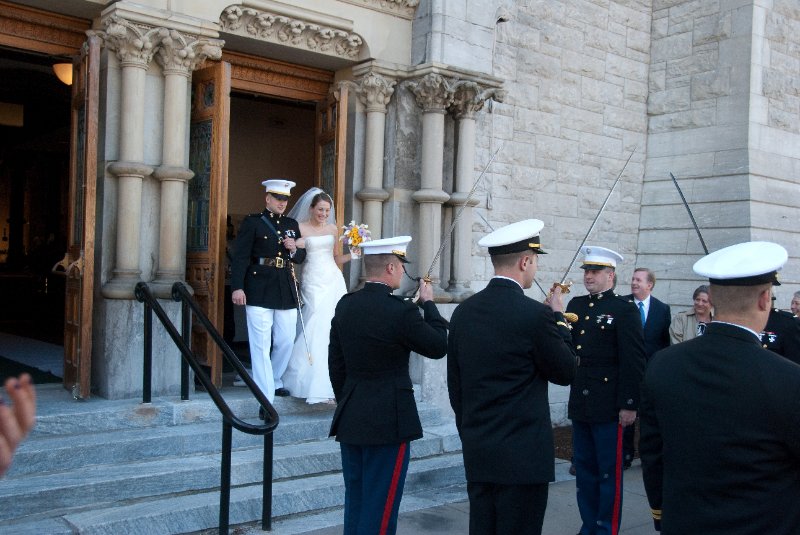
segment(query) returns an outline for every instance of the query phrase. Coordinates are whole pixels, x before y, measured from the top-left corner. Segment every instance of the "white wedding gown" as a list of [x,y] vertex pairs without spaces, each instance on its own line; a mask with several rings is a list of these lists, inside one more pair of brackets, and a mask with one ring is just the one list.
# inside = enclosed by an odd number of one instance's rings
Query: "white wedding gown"
[[333,257],[334,235],[305,237],[306,258],[302,265],[301,280],[302,314],[308,339],[309,356],[298,317],[298,333],[288,367],[282,378],[284,385],[290,392],[293,397],[305,398],[308,403],[325,402],[334,398],[328,370],[328,349],[330,328],[336,305],[341,297],[347,292],[344,278]]

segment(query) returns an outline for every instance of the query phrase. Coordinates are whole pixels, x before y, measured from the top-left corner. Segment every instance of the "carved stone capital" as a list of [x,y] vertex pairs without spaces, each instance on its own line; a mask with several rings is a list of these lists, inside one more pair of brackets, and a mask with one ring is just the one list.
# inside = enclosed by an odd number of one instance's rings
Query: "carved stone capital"
[[379,112],[386,113],[386,108],[394,91],[394,86],[398,83],[394,80],[390,80],[383,76],[371,71],[356,83],[356,93],[360,101],[366,108],[366,112]]
[[342,0],[342,1],[381,12],[412,20],[416,9],[419,4],[419,0]]
[[453,90],[450,83],[441,75],[434,73],[430,73],[417,82],[413,81],[408,82],[409,87],[416,97],[416,103],[422,108],[424,112],[437,112],[444,113],[445,109],[451,104],[453,97]]
[[117,16],[113,15],[103,21],[104,30],[93,33],[101,38],[108,49],[115,52],[122,66],[132,66],[146,69],[154,55],[158,44],[170,32],[165,28],[156,28],[134,24]]
[[504,100],[505,93],[502,89],[492,88],[484,89],[478,83],[471,81],[458,81],[453,84],[454,92],[454,97],[449,109],[458,119],[467,118],[473,118],[476,113],[482,109],[486,100],[491,99],[500,102]]
[[319,24],[282,15],[238,6],[231,6],[224,10],[220,19],[220,26],[223,31],[278,44],[349,59],[357,59],[363,47],[363,40],[360,35],[337,28],[323,26]]
[[207,58],[216,60],[221,58],[224,41],[215,39],[197,38],[186,36],[175,30],[168,30],[165,35],[161,37],[155,58],[164,70],[165,74],[179,74],[189,77],[194,70]]

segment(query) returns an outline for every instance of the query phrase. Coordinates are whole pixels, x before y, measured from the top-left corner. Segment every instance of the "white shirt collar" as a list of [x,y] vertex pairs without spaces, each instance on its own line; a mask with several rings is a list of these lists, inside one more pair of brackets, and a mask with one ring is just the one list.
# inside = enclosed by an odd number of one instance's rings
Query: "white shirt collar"
[[634,297],[634,302],[638,309],[638,306],[639,302],[643,303],[643,307],[646,319],[648,317],[651,298],[651,295],[647,295],[649,296],[644,300],[640,301]]

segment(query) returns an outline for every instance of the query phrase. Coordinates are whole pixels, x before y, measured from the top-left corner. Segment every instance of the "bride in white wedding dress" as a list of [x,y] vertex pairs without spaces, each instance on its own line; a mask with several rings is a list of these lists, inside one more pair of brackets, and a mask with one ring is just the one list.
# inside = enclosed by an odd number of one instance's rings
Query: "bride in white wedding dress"
[[306,259],[300,266],[302,309],[306,339],[303,330],[299,329],[287,369],[282,378],[284,385],[294,397],[305,398],[307,403],[335,403],[328,371],[328,350],[331,321],[338,301],[347,291],[344,279],[339,267],[351,259],[351,254],[336,254],[341,251],[331,197],[319,188],[312,188],[299,199],[289,215],[299,222],[301,238],[297,240],[297,246],[306,248]]

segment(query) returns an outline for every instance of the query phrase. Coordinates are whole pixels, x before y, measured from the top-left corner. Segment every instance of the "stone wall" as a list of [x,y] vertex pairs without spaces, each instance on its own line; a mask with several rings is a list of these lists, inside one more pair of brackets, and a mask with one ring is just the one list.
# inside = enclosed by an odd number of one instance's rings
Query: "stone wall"
[[751,48],[750,33],[752,6],[729,7],[726,3],[704,0],[697,2],[655,0],[653,7],[652,38],[648,110],[649,117],[648,156],[645,177],[639,247],[639,263],[652,268],[661,276],[656,294],[672,304],[689,305],[693,288],[702,282],[691,270],[693,263],[705,253],[669,174],[674,173],[690,205],[709,250],[750,239],[750,199],[747,130]]
[[781,274],[783,285],[776,289],[779,307],[788,309],[792,294],[800,288],[800,236],[797,232],[800,215],[800,4],[793,0],[778,0],[774,2],[756,2],[753,18],[752,80],[749,131],[752,238],[777,241],[789,249],[790,259]]
[[798,8],[794,2],[747,2],[737,4],[705,0],[696,2],[657,0],[653,4],[652,51],[650,78],[648,150],[639,241],[639,263],[653,267],[662,277],[656,294],[673,304],[689,305],[692,291],[701,281],[690,268],[704,252],[668,173],[676,174],[710,251],[741,241],[767,239],[786,245],[792,257],[783,274],[788,284],[777,290],[779,306],[787,306],[798,280],[798,238],[791,232],[798,218],[798,131],[800,120],[798,113]]
[[[542,258],[538,279],[544,287],[560,279],[629,156],[637,149],[590,237],[589,243],[611,247],[627,257],[620,271],[629,278],[634,262],[638,237],[641,184],[646,154],[648,75],[651,15],[650,2],[566,2],[543,0],[505,5],[504,20],[496,24],[492,74],[504,79],[507,93],[504,103],[491,103],[486,113],[479,115],[478,160],[475,167],[480,170],[497,147],[503,146],[486,178],[474,228],[475,242],[489,230],[522,218],[537,217],[546,223],[541,237],[548,256]],[[492,272],[486,252],[474,247],[475,290],[485,285]],[[573,267],[568,278],[580,281],[581,271]],[[542,293],[535,288],[529,294],[541,299]]]

